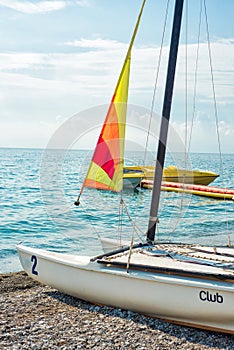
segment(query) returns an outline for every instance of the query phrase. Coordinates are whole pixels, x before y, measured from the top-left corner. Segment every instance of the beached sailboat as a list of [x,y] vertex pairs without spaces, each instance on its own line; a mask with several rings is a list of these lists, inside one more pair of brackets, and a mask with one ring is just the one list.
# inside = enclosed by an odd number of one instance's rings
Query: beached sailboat
[[[95,257],[66,254],[47,251],[28,247],[21,244],[17,246],[21,264],[29,276],[62,292],[92,302],[135,311],[181,324],[224,332],[234,333],[234,248],[230,246],[217,247],[186,244],[155,242],[155,232],[158,221],[158,210],[163,167],[165,158],[168,124],[170,113],[179,40],[183,5],[183,0],[176,0],[170,51],[160,133],[149,220],[145,243],[134,245]],[[92,182],[96,182],[96,188],[109,188],[115,192],[122,189],[123,160],[119,153],[108,155],[106,164],[98,164],[98,153],[94,154],[93,163],[90,167],[83,186],[90,186]],[[116,129],[122,132],[123,127],[118,118],[125,113],[126,99],[122,97],[123,87],[127,87],[128,77],[129,61],[127,61],[117,90],[110,109]],[[105,130],[104,128],[103,139],[99,139],[103,152],[106,151]],[[98,176],[93,177],[93,170],[96,166],[100,168]],[[106,170],[113,180],[107,182]],[[117,150],[123,145],[118,144]],[[145,2],[143,0],[142,12]],[[113,172],[117,168],[118,173]],[[79,197],[75,204],[79,203]]]

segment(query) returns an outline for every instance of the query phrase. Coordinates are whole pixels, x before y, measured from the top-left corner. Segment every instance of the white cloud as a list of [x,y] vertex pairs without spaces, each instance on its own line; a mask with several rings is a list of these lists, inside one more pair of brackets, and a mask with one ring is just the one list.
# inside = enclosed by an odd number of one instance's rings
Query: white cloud
[[76,3],[78,6],[85,7],[89,7],[90,6],[90,2],[87,0],[77,0]]
[[[115,41],[98,38],[93,40],[83,39],[67,43],[66,44],[82,48],[86,48],[88,50],[74,53],[58,53],[50,54],[42,53],[6,53],[0,54],[0,64],[1,84],[12,86],[19,85],[29,87],[31,82],[32,87],[38,88],[53,88],[56,83],[59,90],[63,84],[67,88],[68,84],[76,84],[83,89],[88,88],[91,95],[96,94],[102,95],[104,90],[112,88],[117,80],[126,52],[127,48],[125,44]],[[215,87],[219,105],[230,105],[231,99],[234,95],[234,69],[232,65],[234,54],[234,42],[229,40],[228,44],[224,42],[217,42],[212,44]],[[139,47],[133,49],[132,58],[132,67],[130,88],[133,93],[137,95],[150,90],[154,84],[155,72],[155,62],[159,49],[150,47]],[[197,92],[200,102],[209,101],[212,97],[212,91],[210,71],[205,44],[201,44],[200,51]],[[184,91],[185,82],[184,77],[184,56],[183,47],[180,50],[180,57],[176,80],[176,89],[180,91]],[[195,53],[196,49],[194,45],[190,45],[191,52],[189,58],[188,79],[189,93],[193,92]],[[162,71],[158,83],[160,89],[164,85],[166,63],[165,54],[168,48],[165,48],[162,59]]]
[[67,1],[57,0],[59,1],[37,1],[33,2],[29,1],[20,1],[4,0],[0,0],[0,6],[7,7],[13,10],[27,14],[31,14],[46,13],[63,9],[67,5]]
[[233,125],[231,125],[231,124],[227,122],[222,120],[222,122],[221,120],[219,124],[220,128],[220,131],[224,138],[225,137],[232,137],[233,140],[234,136],[234,132]]
[[[10,118],[21,118],[21,120],[32,119],[46,121],[60,114],[63,116],[68,117],[83,109],[100,104],[108,104],[114,89],[127,49],[126,44],[116,41],[97,38],[92,40],[84,39],[71,42],[67,44],[77,47],[77,52],[48,54],[44,53],[10,53],[0,54],[0,84],[1,116],[3,120]],[[215,85],[218,107],[224,111],[221,115],[223,121],[220,126],[220,131],[226,143],[232,143],[234,126],[230,117],[233,105],[234,87],[234,68],[232,64],[234,53],[234,40],[217,41],[211,44]],[[159,49],[152,47],[135,47],[132,54],[132,66],[129,98],[130,102],[137,105],[150,106],[155,76],[155,65]],[[198,78],[198,93],[199,110],[206,106],[205,114],[196,121],[194,125],[193,140],[196,136],[196,150],[199,146],[199,151],[211,148],[212,142],[208,142],[206,131],[210,121],[209,114],[213,112],[207,104],[212,98],[210,75],[206,45],[201,43]],[[178,100],[184,93],[184,48],[181,46],[179,64],[176,77],[176,97],[173,102],[178,104]],[[191,52],[189,58],[189,95],[191,98],[193,91],[194,69],[196,46],[190,45]],[[164,48],[162,60],[162,71],[158,81],[158,87],[161,92],[165,81],[166,57],[166,52],[169,48]],[[178,133],[183,133],[184,124],[177,122]],[[45,127],[41,124],[38,128],[39,133],[45,134]],[[161,98],[159,106],[155,111],[160,113],[161,103]],[[180,106],[180,112],[180,121],[184,106]],[[172,115],[174,121],[176,116]]]
[[127,47],[127,45],[114,40],[107,40],[99,38],[93,39],[94,40],[89,39],[85,39],[83,38],[79,40],[70,41],[65,43],[65,45],[82,48],[92,49],[109,50],[117,50],[121,48],[122,49]]
[[[200,153],[209,152],[219,152],[219,142],[217,132],[217,128],[214,117],[207,120],[208,117],[203,115],[203,118],[200,117],[195,120],[192,127],[192,133],[191,142],[189,146],[188,144],[190,139],[191,126],[191,122],[188,122],[187,129],[187,146],[190,152],[202,152]],[[234,124],[223,120],[218,121],[218,132],[221,145],[221,150],[225,153],[233,153],[233,149],[232,142],[234,135]],[[184,122],[180,123],[176,121],[172,121],[171,126],[181,137],[185,144],[185,135],[186,125]]]

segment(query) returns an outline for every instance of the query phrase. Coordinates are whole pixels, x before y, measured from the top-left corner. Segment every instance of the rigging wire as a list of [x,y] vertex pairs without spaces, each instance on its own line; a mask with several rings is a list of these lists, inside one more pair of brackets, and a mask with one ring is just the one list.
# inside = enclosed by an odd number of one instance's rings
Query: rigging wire
[[94,216],[92,215],[91,215],[89,211],[82,205],[82,202],[80,202],[79,205],[83,211],[84,211],[87,216],[88,222],[96,235],[97,235],[99,239],[101,238],[93,223],[91,222],[90,217]]
[[185,166],[185,170],[187,167],[187,137],[188,119],[188,0],[186,0],[186,18],[185,45],[185,138],[185,148],[184,146],[185,152],[184,156]]
[[[188,123],[188,0],[186,0],[185,21],[185,125],[184,146],[184,168],[186,171],[187,167],[187,143],[188,135],[187,137]],[[179,206],[179,214],[175,224],[174,225],[173,229],[169,232],[167,237],[169,241],[176,229],[177,225],[181,218],[183,213],[184,204],[186,196],[185,192],[182,191],[181,196],[180,205],[178,202]],[[185,186],[185,173],[182,177],[182,179],[181,183]]]
[[206,6],[206,0],[204,0],[204,6],[206,25],[207,36],[208,46],[209,59],[211,78],[212,88],[214,104],[214,108],[216,125],[216,129],[218,141],[219,152],[220,160],[220,164],[222,172],[223,175],[223,170],[222,163],[223,165],[222,157],[221,146],[219,130],[219,124],[217,108],[216,93],[215,94],[214,79],[213,69],[211,53],[211,48],[209,32],[208,22]]
[[143,163],[143,165],[145,165],[148,147],[150,131],[152,120],[154,107],[155,101],[156,92],[158,81],[159,73],[161,62],[163,47],[164,40],[165,34],[169,8],[170,0],[168,0],[167,3],[165,15],[164,25],[163,29],[162,38],[161,42],[159,55],[158,59],[158,63],[156,73],[155,83],[153,93],[151,105],[149,122],[147,135],[145,149]]
[[[206,24],[207,38],[208,44],[209,60],[211,77],[214,106],[215,120],[216,124],[216,128],[218,143],[220,162],[220,168],[222,185],[224,188],[224,184],[223,173],[224,175],[223,167],[223,163],[221,147],[221,143],[219,129],[219,123],[217,107],[217,103],[215,89],[214,78],[212,61],[211,48],[210,40],[208,23],[208,19],[206,5],[206,0],[204,0],[204,4],[205,16]],[[228,218],[226,223],[227,225],[228,240],[228,244],[230,244],[229,225]],[[224,198],[225,205],[225,209],[226,217],[227,218],[226,206],[226,202]]]
[[[171,0],[167,0],[166,8],[165,13],[164,19],[164,23],[160,48],[158,60],[158,65],[157,63],[155,82],[154,86],[152,99],[151,104],[149,121],[147,135],[145,147],[143,162],[143,165],[146,165],[146,161],[148,148],[150,132],[152,121],[154,108],[157,88],[160,69],[162,56],[163,51],[163,47],[166,29],[168,16],[170,1]],[[143,232],[137,227],[135,222],[133,222],[129,215],[128,211],[127,214],[129,218],[132,222],[133,227],[136,229],[137,228],[143,235]],[[139,237],[142,242],[142,239],[138,234],[138,239]],[[157,233],[159,234],[159,229]]]
[[119,211],[118,218],[119,216],[118,230],[118,234],[119,240],[121,243],[122,238],[122,234],[123,220],[123,203],[122,190],[121,192],[119,206]]
[[[185,32],[185,123],[184,148],[184,168],[186,171],[187,167],[187,156],[188,158],[187,151],[187,140],[188,120],[188,0],[186,0],[186,8],[185,15],[186,19]],[[183,192],[182,191],[180,208],[180,212],[181,214],[184,204],[185,193]],[[185,185],[185,173],[183,176],[183,185]]]
[[[139,240],[143,243],[144,241],[143,237],[144,233],[143,232],[136,224],[133,220],[130,215],[126,204],[122,196],[122,192],[121,191],[121,196],[119,208],[119,213],[118,215],[119,219],[118,228],[119,240],[121,243],[122,235],[123,213],[125,212],[131,225],[133,229],[133,232],[132,237],[134,237],[134,233],[136,234]],[[93,230],[93,232],[97,235],[100,240],[102,238],[96,229],[95,226],[89,218],[94,216],[86,209],[82,203],[82,201],[80,201],[79,206],[81,207],[82,211],[84,211],[87,216],[87,219],[89,224]]]
[[202,8],[202,6],[203,0],[201,0],[200,3],[200,12],[199,17],[198,34],[197,44],[196,59],[195,68],[194,79],[194,83],[193,102],[193,108],[190,133],[188,144],[188,152],[189,152],[191,148],[192,132],[195,118],[196,112],[196,104],[197,86],[197,82],[198,68],[198,64],[200,45],[201,26]]
[[140,241],[142,242],[146,241],[143,238],[144,232],[136,225],[135,220],[134,222],[130,215],[126,204],[123,199],[122,204],[126,214],[128,217],[129,221],[132,226],[133,229]]

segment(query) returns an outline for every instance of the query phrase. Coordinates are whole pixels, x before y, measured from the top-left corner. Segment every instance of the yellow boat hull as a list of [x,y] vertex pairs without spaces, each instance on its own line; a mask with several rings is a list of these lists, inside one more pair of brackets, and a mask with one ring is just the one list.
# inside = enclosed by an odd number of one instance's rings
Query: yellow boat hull
[[[184,183],[189,184],[208,185],[216,179],[219,175],[213,172],[208,171],[194,170],[188,170],[180,169],[174,166],[170,166],[163,169],[163,181]],[[136,177],[137,175],[143,179],[148,180],[153,180],[154,176],[155,168],[154,166],[124,166],[124,176],[132,177]]]

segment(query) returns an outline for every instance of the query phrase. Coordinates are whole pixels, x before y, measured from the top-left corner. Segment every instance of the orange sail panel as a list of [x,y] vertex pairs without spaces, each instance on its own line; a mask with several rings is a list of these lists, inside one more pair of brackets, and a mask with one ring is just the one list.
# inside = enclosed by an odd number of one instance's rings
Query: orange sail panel
[[86,177],[84,181],[83,187],[89,187],[107,190],[118,191],[122,191],[123,181],[124,149],[126,116],[126,115],[130,69],[130,53],[124,65],[107,114],[93,155]]

